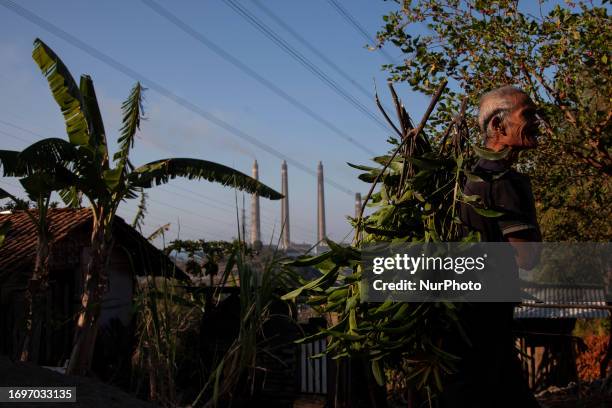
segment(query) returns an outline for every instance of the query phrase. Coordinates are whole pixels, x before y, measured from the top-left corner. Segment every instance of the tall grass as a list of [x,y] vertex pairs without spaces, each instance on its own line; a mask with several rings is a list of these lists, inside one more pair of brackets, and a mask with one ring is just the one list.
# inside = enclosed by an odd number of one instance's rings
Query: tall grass
[[[255,395],[265,380],[266,368],[261,359],[276,359],[275,351],[278,347],[272,338],[267,336],[263,327],[274,319],[286,319],[294,325],[293,312],[288,304],[280,301],[280,296],[296,286],[298,280],[296,274],[281,263],[281,254],[275,249],[256,261],[249,255],[245,245],[238,245],[234,254],[239,285],[240,309],[240,326],[238,335],[231,343],[226,352],[215,361],[208,378],[197,398],[193,401],[193,406],[213,407],[221,403],[227,404],[235,400],[249,399]],[[281,303],[287,308],[286,313],[274,312]]]
[[[174,279],[165,277],[155,277],[149,276],[139,281],[135,305],[137,312],[137,330],[138,340],[133,359],[136,377],[135,384],[138,392],[145,385],[148,390],[148,398],[158,402],[164,406],[178,406],[182,396],[177,392],[178,386],[177,381],[179,367],[196,354],[197,350],[192,349],[193,343],[188,340],[195,337],[202,314],[202,308],[196,298],[185,292]],[[142,384],[144,378],[147,384]]]
[[[225,267],[216,287],[207,286],[202,280],[196,287],[188,286],[165,273],[158,277],[149,276],[139,279],[134,305],[137,319],[137,342],[132,360],[133,372],[133,388],[137,393],[166,407],[189,405],[211,407],[221,403],[230,404],[233,400],[250,398],[260,390],[265,380],[267,368],[262,362],[263,358],[274,359],[278,343],[264,332],[264,326],[272,320],[281,319],[293,324],[293,311],[289,304],[280,300],[280,296],[297,285],[297,278],[294,272],[281,263],[282,256],[277,247],[255,255],[247,245],[239,238],[224,255]],[[240,307],[237,336],[228,339],[226,333],[216,333],[201,325],[206,313],[214,313],[228,297],[224,293],[226,287],[233,287],[233,291],[239,295]],[[224,339],[226,346],[213,351],[201,349],[202,339]]]

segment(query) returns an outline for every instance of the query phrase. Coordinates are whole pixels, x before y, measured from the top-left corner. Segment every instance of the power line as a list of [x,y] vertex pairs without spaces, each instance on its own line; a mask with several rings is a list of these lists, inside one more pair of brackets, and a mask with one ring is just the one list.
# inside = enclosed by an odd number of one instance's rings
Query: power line
[[143,4],[187,34],[205,46],[219,56],[260,83],[307,115],[350,143],[369,154],[375,154],[372,150],[359,142],[328,120],[318,114],[269,80],[259,74],[251,68],[210,40],[173,14],[153,0],[141,0]]
[[8,133],[1,130],[0,129],[0,133],[12,138],[19,140],[26,143],[32,143],[28,141],[27,140],[22,138]]
[[[21,188],[15,184],[0,179],[0,183],[20,190],[21,192],[24,188]],[[123,212],[131,212],[129,211],[137,212],[137,210],[133,210],[128,208],[122,207],[120,207],[118,211]],[[181,228],[185,228],[190,229],[193,231],[199,234],[202,232],[188,225]],[[155,218],[151,216],[148,212],[145,216],[145,222],[147,217],[150,218]],[[214,235],[215,238],[219,238],[219,235]],[[161,219],[157,217],[155,217],[159,220]],[[164,220],[165,223],[168,220]]]
[[[335,0],[328,0],[328,2],[338,13],[342,17],[368,42],[376,45],[376,40],[372,37],[370,35],[348,11],[340,4]],[[392,56],[389,55],[384,49],[378,48],[381,54],[392,64],[395,62]]]
[[261,10],[272,20],[290,34],[301,44],[318,57],[337,73],[356,88],[365,96],[373,101],[375,97],[372,93],[365,88],[356,80],[351,77],[340,67],[303,37],[288,24],[286,23],[277,15],[262,3],[258,0],[253,0],[252,3],[256,5]]
[[[170,187],[178,189],[190,193],[194,196],[200,197],[207,200],[221,204],[222,206],[215,205],[199,200],[190,197],[182,194],[162,189],[158,187],[157,189],[161,189],[162,191],[166,191],[172,194],[182,195],[182,196],[199,202],[211,207],[219,209],[225,211],[229,211],[234,212],[235,208],[226,203],[219,200],[213,199],[209,197],[191,190],[174,185],[166,185],[166,187],[170,186]],[[304,227],[304,226],[292,224],[292,227],[296,228],[305,232],[309,235],[314,234],[314,230]],[[261,206],[260,209],[260,213],[261,221],[266,220],[273,224],[277,220],[273,220],[261,213]],[[271,225],[266,223],[266,227]],[[248,215],[247,218],[251,218]]]
[[[148,211],[145,215],[144,221],[145,225],[150,224],[146,221],[149,219],[157,220],[159,224],[153,229],[157,229],[165,224],[170,224],[172,229],[173,225],[177,228],[189,230],[196,235],[202,235],[202,231],[199,229],[188,224],[180,224],[180,222],[171,222],[166,219],[156,216],[152,216]],[[124,213],[128,213],[132,212],[133,217],[137,211],[133,209],[122,207],[118,208],[118,212]],[[208,230],[206,233],[216,239],[222,239],[218,234],[210,234]]]
[[0,123],[4,124],[5,125],[19,130],[34,136],[41,137],[45,137],[30,130],[24,128],[20,126],[14,124],[10,122],[5,121],[0,119]]
[[284,51],[297,61],[327,85],[335,92],[346,100],[357,109],[367,116],[385,131],[389,130],[388,125],[347,92],[338,84],[302,54],[290,45],[264,23],[258,19],[248,10],[233,0],[223,0],[226,4]]
[[[80,40],[57,26],[10,0],[0,0],[1,5],[36,25],[67,42],[98,60],[110,66],[120,72],[144,84],[149,88],[189,110],[230,133],[256,146],[262,150],[278,158],[286,161],[293,166],[315,178],[317,173],[300,162],[289,157],[272,147],[258,140],[258,139],[210,113],[186,99],[177,95],[162,85],[146,77]],[[353,192],[327,176],[324,183],[348,195],[353,196]]]
[[[170,184],[166,184],[163,188],[157,186],[156,190],[166,191],[172,194],[182,195],[184,197],[193,199],[189,197],[176,192],[168,191],[167,188],[170,187],[187,192],[195,196],[197,196],[215,203],[221,204],[223,207],[200,201],[204,204],[211,207],[232,212],[233,212],[233,208],[231,204],[206,196],[190,189]],[[0,119],[0,123],[1,123],[27,133],[35,137],[44,138],[44,136],[38,133],[14,123]],[[294,228],[307,232],[309,234],[314,234],[314,230],[298,225],[294,224]],[[26,140],[0,130],[1,133],[6,135],[28,143],[32,143],[32,141],[28,141]],[[261,215],[262,220],[265,219],[270,220],[267,216]],[[273,224],[276,221],[272,220]]]

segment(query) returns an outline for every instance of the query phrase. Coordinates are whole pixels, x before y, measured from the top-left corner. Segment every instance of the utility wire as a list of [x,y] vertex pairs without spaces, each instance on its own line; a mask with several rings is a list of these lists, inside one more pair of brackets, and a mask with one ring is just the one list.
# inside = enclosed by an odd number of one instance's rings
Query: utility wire
[[282,98],[301,111],[339,136],[368,154],[372,155],[376,154],[370,149],[356,140],[348,134],[295,98],[269,80],[259,74],[247,65],[204,36],[201,32],[197,31],[192,27],[153,0],[141,0],[143,4],[212,51],[220,57],[251,77],[274,93]]
[[[15,195],[18,195],[23,192],[23,187],[21,187],[13,183],[8,182],[0,179],[0,183],[11,187],[16,189],[20,192],[15,193]],[[123,213],[126,212],[132,212],[136,213],[138,211],[123,207],[119,207],[119,211]],[[186,225],[188,226],[183,226],[180,228],[186,228],[190,229],[194,232],[199,234],[202,232],[193,227]],[[145,218],[146,217],[153,218],[150,214],[146,214]],[[163,223],[168,223],[168,221],[164,219]],[[219,235],[214,235],[215,238],[219,238]],[[156,217],[157,219],[161,221],[160,217]]]
[[[328,0],[328,2],[337,12],[340,16],[344,18],[347,23],[353,27],[368,43],[375,45],[376,41],[359,23],[344,7],[335,0]],[[390,55],[382,48],[377,48],[380,52],[391,64],[395,64],[394,58]]]
[[1,130],[0,129],[0,134],[2,134],[15,139],[27,143],[32,143],[27,140],[22,138],[8,133]]
[[318,57],[324,62],[333,70],[349,82],[365,96],[372,101],[376,100],[374,94],[361,85],[358,81],[349,76],[346,71],[341,68],[328,57],[324,54],[316,47],[309,42],[281,18],[266,6],[259,0],[252,0],[252,2],[272,20],[290,34],[301,44]]
[[[234,212],[234,209],[227,203],[204,195],[195,191],[182,187],[168,184],[163,187],[165,188],[157,187],[156,190],[165,191],[177,195],[181,195],[187,198],[194,199],[185,195],[167,190],[167,187],[175,188],[205,199],[222,205],[223,207],[198,200],[200,202],[208,206],[226,211]],[[32,136],[39,138],[45,138],[41,134],[13,123],[0,119],[0,123],[30,134]],[[0,133],[24,142],[31,144],[32,142],[0,130]],[[292,225],[298,229],[307,232],[309,236],[315,232],[299,225]],[[270,219],[262,214],[261,215],[262,220],[260,222],[264,225],[263,219],[269,220]],[[270,227],[268,224],[264,226]]]
[[368,117],[384,130],[388,132],[389,128],[385,122],[373,113],[345,90],[325,73],[302,54],[290,45],[280,36],[255,16],[248,10],[234,0],[223,0],[226,4],[284,51],[306,68],[335,92],[346,100],[357,109]]
[[[120,72],[144,84],[160,94],[234,135],[256,146],[262,150],[276,157],[285,161],[300,170],[316,178],[316,172],[300,162],[285,155],[276,149],[214,115],[210,113],[186,99],[177,95],[159,83],[152,80],[89,45],[27,9],[10,0],[0,0],[0,4],[18,15],[78,48],[98,60],[110,66]],[[324,183],[348,195],[353,196],[353,192],[327,176]]]

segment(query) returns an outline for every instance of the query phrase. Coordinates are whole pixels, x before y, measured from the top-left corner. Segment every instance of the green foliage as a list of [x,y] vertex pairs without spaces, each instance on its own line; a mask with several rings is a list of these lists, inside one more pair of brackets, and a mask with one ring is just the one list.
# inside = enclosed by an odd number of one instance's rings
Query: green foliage
[[205,160],[182,158],[176,158],[172,159],[164,159],[155,161],[136,168],[128,177],[129,182],[135,186],[147,188],[157,185],[167,183],[168,181],[177,177],[184,177],[190,179],[203,179],[210,181],[219,183],[225,186],[229,186],[252,193],[257,193],[262,197],[268,198],[274,200],[282,198],[281,194],[266,186],[254,179],[238,171],[226,166]]
[[[236,170],[213,162],[190,158],[171,158],[152,162],[134,169],[129,157],[143,113],[142,104],[144,88],[137,82],[122,106],[123,123],[118,140],[119,150],[114,156],[111,164],[105,131],[93,83],[89,76],[83,74],[78,88],[68,69],[56,54],[42,40],[36,39],[34,43],[33,58],[48,81],[52,94],[63,114],[70,143],[58,146],[65,147],[69,145],[68,154],[59,155],[62,181],[70,177],[70,182],[60,186],[53,184],[54,189],[61,189],[60,196],[67,205],[80,206],[82,195],[87,198],[91,206],[93,221],[91,246],[92,256],[85,279],[85,291],[82,296],[82,308],[78,319],[89,323],[77,326],[73,351],[67,371],[72,374],[84,373],[89,369],[91,354],[88,349],[92,349],[95,342],[98,308],[93,309],[88,305],[101,302],[108,277],[106,271],[114,243],[113,226],[118,207],[123,201],[136,198],[142,189],[165,183],[177,177],[215,182],[272,199],[281,199],[281,194]],[[29,186],[50,186],[52,182],[59,182],[59,177],[46,171],[39,175],[27,175]],[[18,165],[15,155],[9,154],[2,164],[4,168]],[[56,146],[44,140],[45,145]],[[136,226],[141,217],[137,217]],[[45,163],[56,163],[50,160]]]
[[[236,241],[231,246],[228,264],[223,274],[220,287],[225,285],[234,266],[237,272],[236,280],[239,284],[240,316],[240,325],[238,337],[231,339],[231,343],[224,354],[218,357],[209,369],[210,374],[200,393],[191,406],[209,407],[235,403],[239,405],[241,401],[251,401],[256,391],[265,381],[267,367],[265,361],[270,359],[279,360],[278,352],[280,348],[276,338],[278,334],[265,329],[273,322],[284,322],[289,327],[295,325],[296,333],[299,329],[292,317],[290,306],[280,301],[280,294],[297,285],[297,276],[292,270],[281,263],[281,255],[276,249],[268,254],[255,256],[242,241]],[[286,308],[287,313],[283,313],[279,308]],[[213,248],[220,245],[211,243]]]
[[[206,275],[211,277],[211,287],[212,285],[212,278],[219,272],[219,261],[226,259],[231,259],[240,246],[239,242],[192,240],[173,240],[166,249],[166,253],[182,253],[187,255],[186,272],[196,276]],[[245,252],[250,254],[250,249],[244,247]]]
[[137,189],[165,183],[177,177],[185,177],[191,179],[203,179],[244,190],[251,193],[259,192],[261,196],[273,199],[281,198],[280,194],[259,182],[231,168],[207,161],[196,159],[165,159],[146,164],[135,169],[129,160],[129,154],[134,144],[134,139],[143,115],[142,102],[144,89],[138,82],[132,89],[129,96],[122,105],[123,123],[118,140],[119,150],[113,157],[113,168],[110,164],[105,132],[97,100],[93,82],[89,76],[82,76],[80,87],[77,86],[69,71],[56,54],[40,40],[36,38],[33,57],[48,81],[53,95],[64,115],[71,146],[58,145],[68,151],[61,150],[58,157],[68,162],[66,167],[76,176],[71,188],[64,189],[61,196],[68,205],[78,205],[80,201],[78,195],[83,193],[93,205],[93,209],[106,207],[105,216],[109,218],[107,224],[111,224],[116,209],[122,200],[135,198]]
[[[405,81],[415,90],[432,94],[442,79],[449,79],[458,91],[447,91],[429,125],[435,129],[449,122],[463,99],[467,96],[468,112],[473,112],[482,93],[505,84],[515,84],[528,92],[546,119],[539,149],[522,158],[522,170],[531,174],[544,240],[607,241],[612,237],[610,178],[612,171],[611,144],[611,60],[612,26],[605,0],[600,6],[584,1],[553,5],[548,13],[527,14],[520,7],[526,3],[509,0],[493,1],[471,0],[419,0],[398,2],[402,7],[383,17],[384,23],[378,34],[378,42],[394,44],[404,53],[403,64],[385,66],[394,81]],[[413,28],[428,27],[428,35],[415,35]],[[467,121],[474,135],[478,133],[476,121]],[[549,6],[546,1],[541,1],[540,8]]]
[[189,363],[189,359],[194,359],[197,353],[192,344],[186,340],[187,336],[196,332],[201,320],[203,300],[194,295],[187,293],[178,286],[177,282],[167,277],[158,277],[148,276],[144,279],[140,280],[137,289],[134,304],[137,325],[136,329],[137,339],[133,361],[135,379],[138,384],[147,378],[149,389],[149,398],[158,402],[163,406],[171,407],[176,406],[180,403],[180,396],[177,392],[178,385],[177,381],[179,367]]
[[76,145],[86,145],[89,141],[89,124],[83,107],[83,100],[81,94],[77,85],[69,71],[58,56],[44,43],[37,39],[34,43],[34,48],[32,56],[47,79],[51,88],[52,93],[64,116],[67,132],[70,142]]
[[[385,382],[384,367],[394,361],[407,360],[410,382],[419,389],[433,392],[441,389],[444,376],[452,372],[457,358],[440,348],[443,338],[450,336],[468,341],[461,327],[457,312],[458,306],[451,303],[402,303],[398,302],[370,303],[363,301],[361,249],[364,245],[380,242],[394,243],[472,241],[480,240],[478,234],[466,232],[458,217],[458,205],[462,202],[473,206],[487,216],[496,216],[479,201],[462,193],[461,187],[468,176],[481,177],[469,171],[476,157],[471,147],[462,111],[458,114],[444,132],[427,134],[420,132],[428,117],[427,112],[418,128],[412,128],[410,119],[396,95],[395,102],[400,123],[397,131],[404,138],[388,140],[393,148],[386,156],[373,158],[374,166],[351,165],[365,172],[358,177],[372,186],[369,207],[373,209],[369,215],[350,220],[356,230],[354,244],[346,248],[328,240],[330,251],[313,257],[303,257],[289,263],[293,266],[314,265],[320,272],[321,276],[282,296],[287,300],[302,298],[319,313],[333,313],[337,323],[302,341],[325,337],[329,338],[326,352],[334,358],[366,358],[371,361],[373,378],[380,384]],[[491,156],[493,152],[478,148],[478,154]],[[435,97],[430,107],[435,106]]]

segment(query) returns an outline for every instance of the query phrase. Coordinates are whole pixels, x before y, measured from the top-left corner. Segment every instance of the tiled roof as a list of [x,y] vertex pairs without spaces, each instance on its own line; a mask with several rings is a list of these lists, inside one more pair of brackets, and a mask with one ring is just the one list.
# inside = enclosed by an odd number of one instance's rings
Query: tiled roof
[[523,288],[527,294],[537,299],[525,301],[524,303],[538,303],[541,305],[551,304],[552,305],[580,305],[580,308],[573,308],[569,307],[563,308],[531,307],[525,306],[515,308],[514,317],[519,319],[530,318],[548,318],[552,319],[571,318],[605,318],[609,316],[609,311],[604,309],[593,309],[585,308],[585,306],[606,306],[606,295],[603,287],[595,285],[554,285],[534,284]]
[[[25,211],[13,211],[12,213],[4,214],[0,213],[0,225],[8,220],[12,223],[4,242],[0,249],[0,276],[21,270],[32,265],[36,256],[37,238],[36,228]],[[115,228],[120,230],[115,234],[118,243],[124,250],[128,250],[139,267],[135,270],[137,275],[151,273],[157,276],[162,270],[174,272],[178,278],[189,279],[169,258],[121,218],[117,216],[115,220]],[[76,209],[63,208],[59,209],[50,209],[48,214],[50,231],[52,235],[52,242],[56,243],[65,239],[72,233],[82,227],[87,228],[89,233],[92,221],[92,214],[89,208]],[[143,262],[142,258],[146,260],[146,266]],[[140,254],[136,251],[145,251]],[[88,246],[88,242],[82,246]]]
[[[8,214],[4,213],[0,214],[0,225],[6,221],[10,221],[11,225],[3,245],[0,248],[0,271],[11,271],[16,270],[25,265],[31,264],[36,254],[37,238],[36,228],[26,212],[27,211],[14,211]],[[48,215],[50,231],[52,235],[52,242],[58,242],[67,237],[70,232],[90,221],[91,224],[91,212],[90,208],[76,209],[62,208],[64,209],[50,209]],[[34,209],[30,211],[36,218],[37,214]]]

